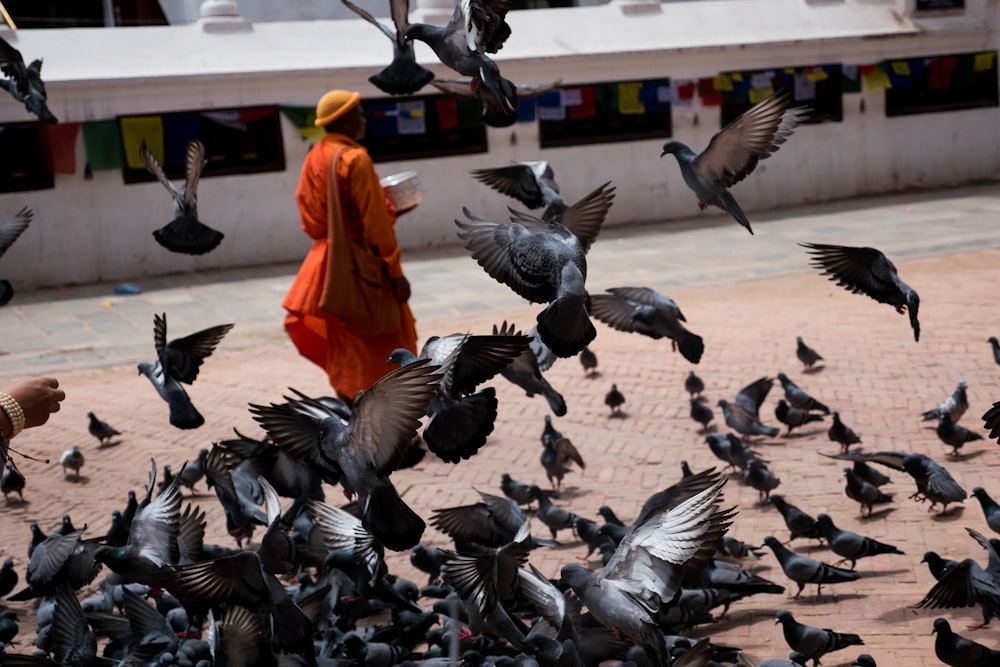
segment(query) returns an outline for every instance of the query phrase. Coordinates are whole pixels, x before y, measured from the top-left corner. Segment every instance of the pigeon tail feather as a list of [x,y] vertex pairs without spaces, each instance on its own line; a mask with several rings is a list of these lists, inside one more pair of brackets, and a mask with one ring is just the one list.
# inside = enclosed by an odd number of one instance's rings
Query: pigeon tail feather
[[363,525],[373,536],[387,548],[394,551],[406,551],[418,544],[426,526],[425,522],[405,503],[389,480],[380,480],[372,489],[363,510]]
[[193,255],[200,255],[208,253],[219,245],[224,237],[224,234],[205,225],[196,219],[186,216],[180,216],[163,227],[154,231],[153,236],[160,245],[172,252]]
[[704,351],[704,343],[702,337],[689,331],[685,331],[683,336],[678,341],[678,348],[683,357],[688,361],[694,364],[699,363]]
[[565,358],[575,356],[596,338],[596,330],[590,320],[583,300],[573,295],[556,299],[537,316],[538,332],[542,340],[556,356]]

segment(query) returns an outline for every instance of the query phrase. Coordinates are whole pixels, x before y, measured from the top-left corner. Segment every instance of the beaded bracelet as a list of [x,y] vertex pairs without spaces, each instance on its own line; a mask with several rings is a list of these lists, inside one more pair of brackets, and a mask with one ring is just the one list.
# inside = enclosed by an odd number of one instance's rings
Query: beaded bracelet
[[23,410],[18,402],[8,394],[0,393],[0,408],[4,411],[12,425],[12,429],[10,435],[5,439],[10,440],[17,436],[24,428],[25,424],[25,416]]

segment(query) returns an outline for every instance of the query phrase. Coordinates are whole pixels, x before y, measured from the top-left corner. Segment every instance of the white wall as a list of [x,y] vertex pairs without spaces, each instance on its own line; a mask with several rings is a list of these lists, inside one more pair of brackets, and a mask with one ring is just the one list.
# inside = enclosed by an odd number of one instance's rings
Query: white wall
[[[15,279],[18,287],[125,280],[198,269],[298,261],[310,243],[300,229],[293,198],[299,167],[308,147],[283,119],[286,172],[204,179],[199,190],[199,209],[204,221],[227,234],[221,245],[207,256],[193,258],[168,252],[156,244],[150,232],[170,220],[170,197],[158,183],[123,185],[120,172],[97,172],[92,180],[83,179],[84,152],[81,137],[77,146],[78,174],[57,176],[54,190],[0,195],[0,216],[28,205],[36,210],[35,222],[0,262],[0,277]],[[363,22],[336,21],[321,25],[253,26],[253,34],[204,36],[193,26],[157,29],[114,29],[109,35],[121,40],[142,38],[164,63],[153,60],[121,64],[124,80],[98,70],[87,80],[81,62],[52,67],[49,96],[63,121],[85,121],[123,114],[272,103],[311,105],[322,92],[333,87],[355,88],[371,97],[380,96],[366,80],[374,64],[387,57],[388,42]],[[755,212],[792,205],[903,189],[937,187],[1000,178],[1000,108],[885,118],[882,92],[844,95],[844,122],[805,126],[733,191],[753,222]],[[915,24],[900,20],[901,36],[812,38],[712,46],[642,47],[592,56],[570,40],[587,26],[574,31],[573,20],[594,21],[587,12],[600,12],[610,35],[638,24],[611,6],[516,13],[515,32],[544,52],[561,49],[561,53],[531,58],[532,44],[523,43],[498,55],[505,75],[515,81],[538,83],[562,78],[565,83],[711,75],[720,71],[828,63],[865,64],[880,60],[995,48],[996,3],[971,2],[967,15]],[[540,150],[536,124],[517,124],[511,128],[489,129],[489,154],[378,165],[381,175],[416,168],[426,191],[422,206],[398,222],[399,241],[407,248],[457,244],[454,222],[463,205],[482,215],[503,218],[509,201],[466,175],[469,169],[506,164],[513,160],[549,159],[565,197],[573,201],[610,178],[619,189],[607,226],[718,214],[697,212],[695,196],[684,185],[673,156],[659,157],[663,139]],[[719,108],[674,109],[674,136],[700,151],[719,127]],[[341,67],[313,55],[316,44],[326,40],[346,46]],[[187,35],[201,47],[201,60],[182,61],[185,44],[157,43],[165,35]],[[277,71],[266,71],[236,46],[263,43]],[[42,35],[18,35],[25,56],[48,51],[36,41]],[[0,103],[0,121],[21,120],[25,114],[8,100]],[[751,7],[753,0],[707,0],[698,6]],[[140,72],[140,65],[159,70],[172,62],[186,73],[174,76]],[[562,26],[558,44],[540,42],[545,26]],[[691,10],[691,29],[715,30],[714,24],[699,28],[700,17]],[[224,73],[229,57],[247,70]],[[430,66],[433,57],[421,46],[418,55]],[[350,26],[346,33],[331,34],[333,24]],[[218,53],[208,53],[205,44],[215,45],[224,40]],[[830,3],[817,3],[827,13]]]

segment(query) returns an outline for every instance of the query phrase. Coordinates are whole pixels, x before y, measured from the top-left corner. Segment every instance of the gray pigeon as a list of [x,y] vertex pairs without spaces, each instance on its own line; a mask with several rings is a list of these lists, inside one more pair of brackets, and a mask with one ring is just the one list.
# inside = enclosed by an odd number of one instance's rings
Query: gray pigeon
[[[33,211],[26,206],[16,214],[0,219],[0,257],[2,257],[11,246],[27,228],[33,219]],[[6,305],[12,299],[14,292],[11,283],[5,279],[0,281],[0,306]]]
[[803,363],[806,370],[810,370],[818,361],[822,361],[823,357],[811,347],[804,343],[802,336],[797,336],[796,353],[797,358]]
[[572,529],[576,523],[577,515],[553,503],[548,494],[538,487],[534,485],[533,490],[534,497],[538,502],[536,513],[537,518],[550,529],[553,541],[557,538],[557,532],[561,530]]
[[832,423],[827,432],[829,439],[841,445],[841,454],[847,454],[851,445],[862,443],[861,439],[850,427],[843,423],[837,410],[832,412]]
[[88,432],[93,436],[98,439],[101,446],[105,445],[116,435],[121,435],[121,433],[105,421],[100,420],[93,412],[88,412],[87,415],[89,420],[88,427]]
[[878,667],[875,661],[869,654],[861,654],[855,661],[851,663],[852,667],[856,666],[859,667]]
[[828,514],[822,513],[817,516],[817,521],[832,551],[843,559],[834,566],[850,560],[850,569],[854,571],[857,559],[884,554],[905,554],[896,547],[850,531],[838,528]]
[[750,223],[728,188],[741,181],[755,169],[759,160],[767,158],[779,148],[805,118],[808,110],[802,107],[788,108],[792,99],[789,92],[783,91],[774,94],[752,107],[715,134],[706,149],[700,155],[678,140],[671,139],[663,144],[661,155],[673,154],[678,161],[684,181],[697,196],[700,209],[714,205],[728,212],[752,234]]
[[964,380],[960,380],[957,385],[955,390],[951,395],[940,402],[938,406],[933,409],[923,412],[921,416],[923,421],[930,421],[939,420],[943,414],[948,414],[952,422],[958,422],[967,410],[969,406],[967,395],[967,384]]
[[705,388],[704,381],[691,370],[685,378],[684,385],[685,390],[689,393],[691,397],[700,397]]
[[996,533],[1000,533],[1000,505],[981,487],[977,486],[972,489],[972,495],[976,497],[980,503],[988,526]]
[[[772,549],[785,574],[798,585],[798,590],[792,599],[799,599],[804,588],[807,583],[817,583],[817,596],[821,595],[822,585],[848,582],[857,580],[860,576],[855,572],[830,565],[791,551],[784,546],[774,536],[769,536],[764,539],[764,544]],[[791,646],[797,650],[802,650],[795,646]],[[808,655],[807,650],[802,652]]]
[[64,451],[60,458],[60,464],[64,472],[64,479],[68,470],[72,470],[74,474],[74,478],[78,480],[80,476],[80,471],[85,462],[85,457],[79,445],[72,445],[71,449]]
[[769,470],[764,462],[755,458],[749,462],[744,471],[743,478],[744,483],[759,491],[759,504],[763,504],[769,501],[771,491],[778,487],[780,483],[780,479]]
[[798,667],[807,665],[808,659],[800,653],[794,651],[789,654],[789,659],[772,658],[767,659],[760,663],[759,667]]
[[869,454],[841,455],[833,457],[848,460],[859,460],[876,463],[907,472],[915,481],[918,490],[909,497],[920,502],[931,501],[931,506],[928,511],[933,511],[937,504],[943,504],[942,513],[946,511],[947,505],[956,502],[962,502],[967,496],[965,490],[958,484],[947,470],[924,454],[912,454],[901,451],[882,451]]
[[380,30],[393,43],[393,57],[391,63],[380,71],[368,78],[371,83],[384,92],[391,95],[410,95],[415,93],[434,79],[434,73],[417,64],[412,41],[405,37],[408,28],[409,0],[390,0],[389,6],[394,29],[386,27],[367,11],[348,0],[341,0],[345,6]]
[[690,397],[690,417],[696,422],[702,425],[703,431],[708,430],[709,424],[714,420],[715,416],[711,408],[703,403],[698,398]]
[[975,441],[984,439],[981,435],[970,430],[959,424],[956,424],[946,411],[940,416],[938,425],[936,429],[936,433],[940,440],[953,448],[949,455],[957,456],[961,448],[968,442]]
[[989,439],[996,439],[1000,444],[1000,401],[993,403],[993,404],[981,417],[984,422],[984,427],[989,430]]
[[686,328],[683,323],[687,320],[672,298],[647,287],[614,287],[606,290],[607,294],[591,294],[591,314],[597,319],[619,331],[642,334],[654,339],[669,338],[673,349],[680,352],[687,361],[695,364],[699,363],[704,351],[703,339]]
[[756,380],[739,390],[736,395],[733,402],[736,406],[741,408],[755,417],[759,417],[759,410],[767,396],[773,385],[774,380],[765,376]]
[[286,397],[287,403],[267,406],[251,404],[251,412],[279,448],[285,449],[293,458],[313,466],[327,484],[341,484],[348,494],[357,494],[364,527],[387,548],[396,551],[408,550],[418,543],[425,527],[424,521],[402,499],[389,478],[416,435],[419,422],[440,382],[439,368],[425,360],[418,360],[387,374],[359,396],[351,412],[351,419],[345,422],[322,403],[303,396],[297,399]]
[[[491,127],[509,127],[518,121],[517,113],[511,113],[506,102],[497,99],[488,87],[476,84],[472,78],[450,79],[434,78],[430,83],[436,88],[442,92],[454,97],[478,100],[483,106],[482,119],[485,124]],[[556,89],[561,85],[561,78],[545,84],[527,84],[516,82],[509,82],[513,87],[519,100],[538,96]]]
[[915,340],[919,341],[920,327],[918,319],[919,299],[918,293],[901,280],[893,263],[880,251],[871,247],[857,247],[812,243],[800,243],[813,257],[812,266],[821,270],[821,275],[829,275],[831,281],[853,293],[866,295],[878,302],[893,306],[901,314],[907,310]]
[[996,364],[1000,365],[1000,341],[998,341],[997,337],[990,337],[987,342],[989,342],[991,346],[992,355],[994,360]]
[[16,100],[23,103],[26,109],[44,123],[57,124],[58,120],[47,107],[47,95],[45,86],[41,77],[42,59],[36,59],[26,66],[21,53],[0,36],[0,70],[7,78],[0,78],[0,88],[4,89]]
[[757,436],[776,437],[780,432],[780,428],[767,426],[761,423],[757,417],[735,404],[731,404],[724,399],[719,399],[718,405],[722,410],[726,424],[744,436]]
[[474,91],[484,86],[493,100],[506,117],[514,115],[518,104],[517,91],[513,83],[502,77],[498,66],[487,54],[499,51],[510,34],[510,28],[505,19],[510,4],[495,0],[473,0],[458,3],[450,20],[445,26],[434,26],[422,23],[411,23],[403,33],[404,40],[420,40],[430,46],[442,64],[471,79],[470,89]]
[[815,414],[788,405],[784,399],[780,399],[775,409],[775,416],[779,421],[788,427],[785,435],[788,436],[794,428],[805,425],[809,423],[822,421],[824,417],[820,414]]
[[626,401],[625,397],[616,384],[612,384],[611,388],[606,394],[604,400],[605,405],[609,407],[611,411],[611,416],[615,417],[624,416],[625,413],[621,412],[621,407]]
[[781,622],[784,638],[789,647],[800,653],[808,659],[812,659],[814,667],[820,664],[820,658],[828,653],[840,650],[855,645],[863,645],[864,641],[857,634],[842,633],[797,622],[789,611],[779,610],[776,616],[776,624]]
[[570,464],[574,463],[582,469],[586,467],[581,455],[571,441],[554,428],[550,415],[545,416],[545,426],[541,439],[543,450],[540,460],[549,481],[555,491],[559,491],[563,477],[571,471]]
[[781,384],[784,390],[786,399],[791,406],[802,410],[811,411],[818,411],[828,415],[830,412],[829,408],[814,398],[799,387],[783,373],[778,373],[777,377]]
[[733,517],[733,511],[719,509],[720,495],[726,480],[713,471],[707,470],[682,480],[663,495],[661,506],[636,522],[628,531],[609,562],[597,573],[575,564],[563,565],[560,579],[568,584],[597,621],[634,641],[644,649],[654,665],[665,664],[663,631],[658,627],[655,620],[662,606],[673,598],[687,572],[700,572],[712,557]]
[[[564,397],[548,381],[544,376],[540,361],[534,349],[535,345],[543,345],[537,337],[537,331],[533,330],[528,335],[531,340],[528,347],[508,364],[500,370],[500,375],[523,389],[529,398],[539,393],[544,397],[553,413],[557,416],[565,416],[567,408]],[[493,326],[493,334],[503,336],[519,335],[512,323],[508,325],[506,320],[501,327]]]
[[202,361],[213,353],[216,347],[234,325],[228,324],[214,326],[184,337],[167,341],[167,319],[165,314],[154,314],[154,342],[157,358],[154,363],[142,362],[138,364],[139,373],[147,377],[163,400],[167,402],[170,410],[169,422],[178,429],[192,429],[200,427],[204,422],[204,418],[194,406],[182,384],[192,384],[198,376]]
[[775,494],[770,496],[770,501],[777,508],[790,532],[790,536],[786,544],[797,538],[819,539],[822,544],[823,536],[815,519],[811,516],[796,506],[786,501],[782,495]]
[[579,359],[582,366],[587,377],[593,377],[597,374],[596,370],[598,363],[597,356],[589,347],[585,346],[579,353]]
[[843,468],[846,481],[845,490],[845,495],[861,505],[862,516],[864,516],[864,509],[867,508],[870,517],[874,505],[891,502],[893,495],[882,492],[878,487],[858,475],[855,468]]
[[535,499],[535,485],[529,484],[513,479],[507,472],[501,473],[501,491],[509,498],[520,505],[529,506]]
[[163,247],[173,252],[191,255],[202,255],[216,248],[224,238],[224,234],[204,224],[198,219],[197,200],[197,190],[203,168],[207,163],[204,145],[199,141],[188,141],[186,153],[185,182],[179,189],[168,179],[157,159],[148,149],[144,139],[140,145],[140,156],[149,172],[167,189],[173,200],[174,218],[166,225],[153,232],[154,239]]
[[981,609],[983,622],[968,629],[979,629],[988,625],[993,618],[1000,618],[1000,539],[987,539],[976,531],[966,528],[967,532],[988,551],[988,566],[984,569],[973,558],[965,559],[944,572],[939,580],[916,606],[920,608],[955,608],[970,607],[978,605]]
[[552,219],[569,207],[561,196],[550,163],[541,159],[540,161],[521,161],[508,166],[492,168],[476,169],[470,172],[474,178],[503,194],[520,202],[531,210],[544,208],[541,218],[547,220]]
[[8,496],[12,493],[17,493],[20,500],[24,502],[23,493],[26,483],[26,479],[23,474],[19,471],[12,458],[7,460],[5,467],[5,471],[0,479],[0,492],[4,494],[5,501],[10,502]]
[[1000,667],[1000,651],[993,649],[961,636],[953,632],[948,621],[942,618],[934,619],[932,634],[936,635],[934,647],[936,657],[946,665],[953,667]]
[[473,215],[466,207],[462,209],[469,221],[455,221],[466,248],[490,276],[509,287],[520,296],[532,302],[549,304],[537,317],[539,335],[542,341],[558,357],[569,357],[577,354],[596,337],[596,330],[590,320],[588,310],[589,299],[585,286],[586,272],[586,249],[596,238],[612,200],[614,189],[605,184],[576,205],[588,209],[587,215],[574,216],[573,227],[568,227],[554,221],[546,222],[525,214],[517,214],[507,225]]
[[457,545],[481,545],[482,547],[499,548],[512,542],[522,527],[528,520],[526,515],[517,503],[512,500],[479,491],[481,502],[469,505],[437,509],[432,511],[431,525],[452,538]]

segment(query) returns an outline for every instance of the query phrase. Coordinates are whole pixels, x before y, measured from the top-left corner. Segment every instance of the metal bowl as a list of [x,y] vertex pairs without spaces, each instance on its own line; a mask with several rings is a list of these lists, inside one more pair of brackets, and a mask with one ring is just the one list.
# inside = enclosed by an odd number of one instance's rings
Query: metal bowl
[[417,172],[410,170],[387,176],[379,180],[393,204],[399,214],[413,209],[421,202],[423,194]]

